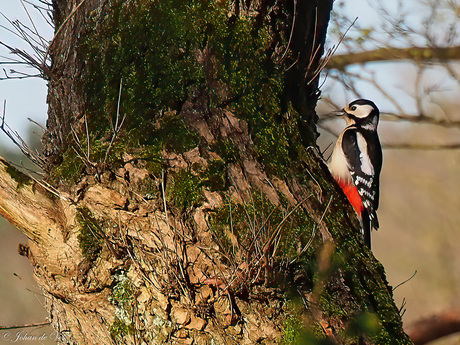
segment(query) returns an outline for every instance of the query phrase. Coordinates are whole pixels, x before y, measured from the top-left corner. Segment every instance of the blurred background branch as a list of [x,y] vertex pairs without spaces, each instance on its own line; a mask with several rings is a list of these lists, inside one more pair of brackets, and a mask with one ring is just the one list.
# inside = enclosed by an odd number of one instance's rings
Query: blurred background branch
[[427,344],[433,341],[460,331],[460,310],[449,310],[421,319],[407,327],[407,332],[414,343],[414,345],[422,345]]
[[377,62],[401,60],[406,60],[418,62],[422,62],[423,61],[432,63],[435,61],[460,60],[460,46],[454,46],[452,47],[411,47],[405,48],[389,47],[385,47],[374,50],[361,52],[357,53],[339,54],[332,56],[327,65],[327,69],[337,69],[341,71],[344,71],[346,67],[355,64],[360,64],[373,62]]

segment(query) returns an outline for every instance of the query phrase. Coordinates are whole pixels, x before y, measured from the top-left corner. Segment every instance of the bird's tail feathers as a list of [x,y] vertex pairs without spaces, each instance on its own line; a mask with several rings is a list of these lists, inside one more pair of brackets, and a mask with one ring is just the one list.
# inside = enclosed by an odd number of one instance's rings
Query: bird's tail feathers
[[361,215],[361,222],[363,233],[363,239],[366,246],[370,249],[371,249],[371,220],[367,211],[368,210],[363,210],[362,214]]
[[370,225],[372,229],[377,231],[379,228],[379,223],[377,215],[375,210],[371,210],[371,212],[369,212],[369,219]]

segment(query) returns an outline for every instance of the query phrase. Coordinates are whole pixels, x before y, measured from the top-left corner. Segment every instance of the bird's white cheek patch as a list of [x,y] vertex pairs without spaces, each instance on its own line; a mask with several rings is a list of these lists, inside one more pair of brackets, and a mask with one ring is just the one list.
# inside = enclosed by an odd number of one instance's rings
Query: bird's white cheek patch
[[362,134],[361,135],[358,131],[357,136],[357,142],[360,154],[361,170],[364,173],[368,175],[374,175],[374,170],[370,160],[368,159],[367,145],[366,141]]
[[364,118],[368,116],[374,109],[372,106],[365,104],[367,105],[358,105],[356,110],[353,112],[351,112],[353,115],[359,118]]

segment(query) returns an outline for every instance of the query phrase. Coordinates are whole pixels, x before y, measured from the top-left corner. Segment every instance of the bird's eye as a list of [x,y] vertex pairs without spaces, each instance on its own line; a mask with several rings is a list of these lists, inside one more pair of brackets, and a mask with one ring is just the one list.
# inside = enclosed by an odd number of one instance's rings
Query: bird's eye
[[353,105],[353,106],[350,107],[350,110],[354,111],[358,108],[357,107]]

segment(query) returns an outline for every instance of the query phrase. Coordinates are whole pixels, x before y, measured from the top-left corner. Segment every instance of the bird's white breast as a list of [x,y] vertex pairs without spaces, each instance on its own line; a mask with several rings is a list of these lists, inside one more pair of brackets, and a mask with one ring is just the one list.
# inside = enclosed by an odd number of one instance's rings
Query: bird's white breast
[[342,149],[342,136],[341,134],[337,141],[335,146],[329,163],[328,164],[329,169],[334,179],[339,180],[346,182],[352,183],[352,179],[348,168],[348,164],[345,156]]

